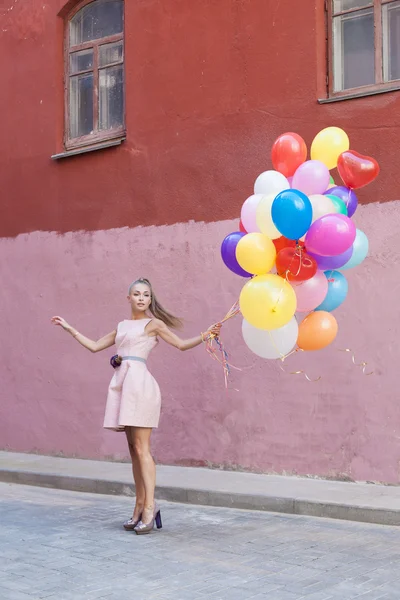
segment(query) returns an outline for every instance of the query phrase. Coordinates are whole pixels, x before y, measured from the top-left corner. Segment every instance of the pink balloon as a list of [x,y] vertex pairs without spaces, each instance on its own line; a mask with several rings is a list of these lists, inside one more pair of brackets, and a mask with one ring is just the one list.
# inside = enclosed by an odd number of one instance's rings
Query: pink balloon
[[317,273],[310,279],[304,282],[297,284],[292,283],[297,299],[297,312],[308,312],[313,310],[323,302],[328,292],[328,279],[322,271],[317,271]]
[[312,224],[306,235],[305,244],[307,251],[323,256],[336,256],[345,252],[351,247],[356,237],[356,227],[349,217],[342,214],[329,214],[321,217]]
[[262,194],[257,194],[249,197],[244,203],[242,207],[241,214],[241,220],[244,227],[247,233],[261,232],[257,225],[256,218],[256,213],[258,205],[260,201],[263,196]]
[[293,177],[292,188],[299,190],[308,195],[322,194],[326,191],[330,181],[330,174],[328,169],[322,162],[315,160],[311,160],[305,162],[298,168]]
[[287,178],[289,182],[291,188],[293,187],[292,185],[293,181],[293,177],[294,176],[290,177]]

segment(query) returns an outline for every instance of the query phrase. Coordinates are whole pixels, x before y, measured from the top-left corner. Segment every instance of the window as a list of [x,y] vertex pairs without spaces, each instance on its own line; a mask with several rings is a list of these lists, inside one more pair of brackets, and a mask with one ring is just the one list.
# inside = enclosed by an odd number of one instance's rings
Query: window
[[68,19],[66,35],[66,111],[65,144],[67,149],[93,144],[124,136],[124,50],[123,29],[124,11],[123,0],[86,0],[78,5]]
[[349,95],[349,90],[355,93],[360,92],[370,92],[381,89],[389,89],[400,86],[400,0],[328,0],[329,37],[330,57],[329,90],[331,96]]

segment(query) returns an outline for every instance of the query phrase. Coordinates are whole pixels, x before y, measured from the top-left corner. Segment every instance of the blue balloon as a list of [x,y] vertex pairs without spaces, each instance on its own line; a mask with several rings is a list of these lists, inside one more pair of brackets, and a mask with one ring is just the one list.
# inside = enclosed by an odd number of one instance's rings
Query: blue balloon
[[331,312],[337,308],[343,303],[347,296],[348,290],[348,282],[345,276],[338,271],[334,270],[326,271],[324,273],[328,281],[328,291],[324,301],[314,310],[321,311]]
[[312,220],[312,206],[308,197],[303,192],[293,189],[282,191],[277,195],[273,202],[271,212],[273,222],[281,234],[287,238],[293,240],[298,240],[307,232],[310,227]]
[[350,259],[344,266],[340,267],[341,270],[346,270],[357,266],[362,263],[368,254],[369,246],[368,238],[361,230],[357,229],[356,232],[356,236],[355,240],[353,244],[353,253]]

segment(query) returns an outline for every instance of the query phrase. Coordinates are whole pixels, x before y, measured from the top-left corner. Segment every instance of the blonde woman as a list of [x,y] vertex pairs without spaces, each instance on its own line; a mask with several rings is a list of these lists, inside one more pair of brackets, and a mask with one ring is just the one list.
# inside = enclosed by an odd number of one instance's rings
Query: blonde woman
[[128,443],[136,492],[136,501],[132,517],[122,525],[127,530],[132,530],[139,535],[150,533],[156,524],[158,529],[162,527],[160,510],[156,506],[154,498],[156,475],[155,464],[150,451],[150,440],[152,429],[158,427],[161,405],[161,397],[159,387],[156,381],[147,369],[146,360],[160,338],[166,342],[182,351],[190,350],[201,344],[209,334],[219,336],[221,324],[212,325],[207,332],[193,338],[184,340],[179,337],[170,329],[181,327],[181,321],[161,306],[155,295],[150,282],[146,279],[140,278],[130,285],[127,297],[131,308],[131,318],[120,322],[115,330],[96,341],[87,338],[70,325],[60,316],[53,317],[52,322],[71,334],[80,344],[92,352],[99,352],[116,344],[118,353],[110,362],[116,369],[109,387],[104,422],[104,428],[120,432],[125,431]]

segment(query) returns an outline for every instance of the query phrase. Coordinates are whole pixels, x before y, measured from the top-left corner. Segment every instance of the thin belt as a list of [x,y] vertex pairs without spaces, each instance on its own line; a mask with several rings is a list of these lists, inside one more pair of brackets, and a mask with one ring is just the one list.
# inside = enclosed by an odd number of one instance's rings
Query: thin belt
[[121,358],[123,361],[128,360],[136,361],[146,363],[146,359],[140,357],[132,356],[122,356]]

